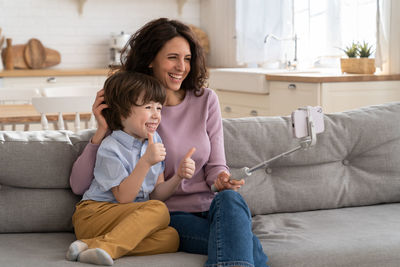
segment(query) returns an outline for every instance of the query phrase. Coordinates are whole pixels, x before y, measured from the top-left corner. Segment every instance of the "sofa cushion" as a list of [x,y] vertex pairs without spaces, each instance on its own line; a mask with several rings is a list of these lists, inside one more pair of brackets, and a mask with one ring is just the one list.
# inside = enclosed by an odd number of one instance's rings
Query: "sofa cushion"
[[19,188],[3,186],[0,190],[0,233],[23,232],[42,232],[73,231],[72,223],[71,219],[74,211],[74,205],[82,198],[73,194],[71,190],[63,189],[41,189]]
[[69,177],[72,165],[87,143],[94,131],[92,130],[86,130],[77,134],[67,131],[33,131],[29,132],[7,131],[0,132],[0,184],[17,187],[32,188],[70,188],[69,183]]
[[[65,255],[70,244],[75,240],[75,236],[71,233],[30,233],[26,234],[0,234],[0,266],[24,266],[56,267],[71,266],[88,267],[96,265],[89,265],[84,263],[67,261]],[[123,257],[115,261],[113,266],[118,267],[122,266],[137,267],[149,266],[156,267],[198,267],[203,266],[207,258],[203,255],[190,254],[182,252],[177,253],[171,253],[148,256]]]
[[398,231],[400,223],[400,203],[370,206],[291,213],[286,213],[254,216],[253,221],[253,232],[258,236],[269,259],[269,266],[278,267],[314,267],[329,266],[352,267],[374,266],[397,267],[400,262],[400,231]]
[[[274,162],[267,168],[259,169],[245,179],[246,183],[240,190],[249,205],[253,215],[260,214],[314,210],[377,204],[381,203],[400,202],[400,103],[391,103],[383,105],[372,106],[341,113],[328,114],[324,115],[325,131],[317,136],[317,145],[307,150],[301,150]],[[223,121],[224,128],[225,150],[228,165],[231,169],[233,176],[237,175],[244,166],[251,167],[298,146],[299,141],[292,137],[291,121],[289,117],[257,117],[255,118],[227,119]]]

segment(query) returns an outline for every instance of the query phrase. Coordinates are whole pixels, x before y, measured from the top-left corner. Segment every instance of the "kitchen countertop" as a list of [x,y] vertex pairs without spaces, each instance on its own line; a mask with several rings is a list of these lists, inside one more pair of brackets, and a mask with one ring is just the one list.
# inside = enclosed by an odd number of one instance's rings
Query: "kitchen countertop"
[[53,76],[103,76],[101,75],[107,76],[111,70],[105,68],[103,69],[45,69],[13,70],[6,70],[0,71],[0,78],[5,77],[30,77]]
[[271,81],[301,82],[313,83],[336,82],[355,82],[378,81],[383,81],[400,80],[400,74],[383,75],[367,74],[357,74],[325,73],[292,73],[288,73],[270,74],[266,74],[266,80]]
[[250,68],[209,68],[210,72],[214,75],[217,73],[221,75],[225,78],[227,78],[226,74],[232,74],[236,77],[244,77],[247,75],[251,75],[248,77],[254,77],[257,75],[264,75],[267,81],[275,81],[298,82],[318,83],[327,82],[352,82],[375,81],[381,81],[400,80],[400,74],[392,74],[388,75],[380,74],[344,74],[340,72],[340,69],[316,68],[292,70],[278,69]]
[[[331,73],[327,72],[309,71],[305,72],[297,71],[277,72],[276,70],[271,73],[267,70],[258,69],[257,73],[265,75],[267,81],[273,81],[302,82],[316,83],[329,82],[351,82],[374,81],[381,81],[400,80],[400,74],[380,75],[382,74],[343,74],[339,72],[333,72]],[[105,68],[103,69],[46,69],[24,70],[12,70],[8,71],[6,70],[0,71],[0,77],[29,77],[52,76],[84,76],[109,75],[110,69]],[[238,72],[248,71],[245,69],[237,69]],[[224,68],[219,70],[232,70],[234,69]],[[248,69],[249,72],[254,72],[254,70]]]

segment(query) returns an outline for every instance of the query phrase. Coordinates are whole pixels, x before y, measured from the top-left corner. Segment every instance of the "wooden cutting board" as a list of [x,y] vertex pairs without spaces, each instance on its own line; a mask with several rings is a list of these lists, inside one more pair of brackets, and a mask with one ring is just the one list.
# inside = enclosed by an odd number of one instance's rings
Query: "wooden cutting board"
[[29,68],[34,69],[38,69],[42,68],[46,59],[46,52],[45,48],[42,44],[38,39],[33,38],[31,39],[30,39],[25,47],[24,52],[24,58],[26,63]]
[[53,66],[59,64],[61,61],[61,56],[59,52],[53,49],[47,48],[45,48],[45,53],[46,55],[44,65],[43,63],[43,68],[45,68]]
[[14,68],[17,69],[28,69],[28,67],[24,59],[24,53],[25,45],[14,45],[12,48],[13,52],[14,62]]
[[[13,56],[13,60],[14,68],[17,69],[30,69],[31,67],[27,65],[26,61],[25,60],[25,49],[27,45],[23,44],[17,44],[19,45],[14,45],[12,46]],[[57,65],[61,62],[61,56],[59,52],[53,49],[48,48],[44,46],[45,54],[45,59],[41,67],[41,68],[45,68]],[[4,62],[5,50],[3,48],[2,53],[3,60]]]

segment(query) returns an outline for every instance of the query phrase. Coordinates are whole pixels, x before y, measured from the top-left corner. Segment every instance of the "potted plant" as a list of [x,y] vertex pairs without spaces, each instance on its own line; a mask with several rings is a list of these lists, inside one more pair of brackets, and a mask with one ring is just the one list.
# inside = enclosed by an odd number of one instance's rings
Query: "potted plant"
[[342,73],[363,74],[373,74],[375,71],[375,59],[369,57],[372,53],[372,46],[367,43],[364,40],[363,44],[356,43],[354,42],[349,46],[344,49],[342,49],[349,58],[341,58],[341,69]]

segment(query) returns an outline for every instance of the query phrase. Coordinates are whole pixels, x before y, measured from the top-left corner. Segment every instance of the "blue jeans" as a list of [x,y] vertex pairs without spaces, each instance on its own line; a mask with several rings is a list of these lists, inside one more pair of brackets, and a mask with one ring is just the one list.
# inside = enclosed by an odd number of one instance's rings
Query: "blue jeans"
[[171,212],[171,221],[170,225],[178,231],[180,238],[180,251],[192,253],[208,255],[208,259],[205,266],[209,267],[214,266],[236,266],[263,267],[267,266],[267,257],[264,253],[259,240],[252,232],[252,223],[249,208],[240,194],[231,190],[224,190],[216,195],[212,203],[208,212],[195,213],[179,212]]

